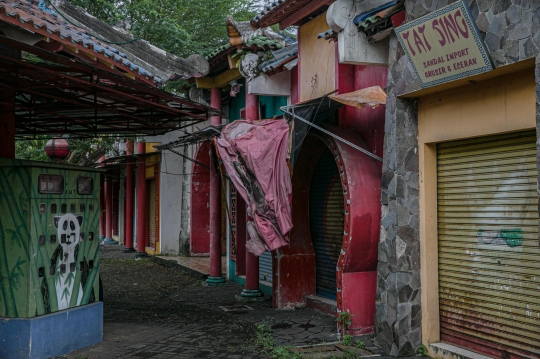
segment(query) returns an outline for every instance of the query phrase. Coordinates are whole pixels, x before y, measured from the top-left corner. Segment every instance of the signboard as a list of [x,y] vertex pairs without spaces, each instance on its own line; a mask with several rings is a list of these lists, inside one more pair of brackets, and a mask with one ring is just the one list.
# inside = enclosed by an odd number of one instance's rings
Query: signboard
[[464,0],[461,0],[394,29],[401,44],[413,66],[415,74],[423,88],[429,87],[489,71],[493,69],[488,53],[467,5]]

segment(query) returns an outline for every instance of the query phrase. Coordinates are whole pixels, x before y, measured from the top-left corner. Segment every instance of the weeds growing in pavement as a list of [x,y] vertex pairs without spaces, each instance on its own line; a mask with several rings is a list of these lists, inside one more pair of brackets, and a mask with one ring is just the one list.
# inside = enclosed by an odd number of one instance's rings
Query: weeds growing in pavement
[[417,354],[425,356],[428,356],[428,351],[427,347],[423,344],[422,344],[418,347],[417,352]]
[[339,329],[341,330],[341,332],[343,338],[348,327],[352,322],[352,321],[353,314],[347,311],[343,311],[339,313],[337,318],[336,319],[336,323],[337,321],[339,325]]
[[271,329],[269,325],[273,318],[267,317],[262,323],[257,326],[257,335],[255,339],[255,345],[260,348],[261,352],[267,355],[273,359],[302,359],[301,355],[290,351],[291,346],[277,346],[273,337],[271,333]]

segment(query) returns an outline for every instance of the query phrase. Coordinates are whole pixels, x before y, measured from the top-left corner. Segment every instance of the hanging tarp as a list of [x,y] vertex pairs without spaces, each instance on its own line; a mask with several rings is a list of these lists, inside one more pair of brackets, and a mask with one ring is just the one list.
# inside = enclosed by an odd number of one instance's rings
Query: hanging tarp
[[291,209],[292,189],[290,172],[287,160],[288,150],[289,127],[285,119],[256,121],[238,120],[224,127],[216,142],[218,152],[228,175],[238,192],[248,205],[248,213],[253,219],[247,224],[250,238],[245,247],[257,256],[268,250],[274,250],[289,243],[289,233],[292,228]]
[[299,154],[301,146],[305,137],[308,133],[311,127],[308,123],[298,120],[297,116],[302,118],[313,124],[317,124],[333,116],[339,108],[343,107],[343,104],[331,100],[327,95],[311,100],[280,108],[285,114],[284,116],[291,125],[290,142],[290,162],[293,169]]

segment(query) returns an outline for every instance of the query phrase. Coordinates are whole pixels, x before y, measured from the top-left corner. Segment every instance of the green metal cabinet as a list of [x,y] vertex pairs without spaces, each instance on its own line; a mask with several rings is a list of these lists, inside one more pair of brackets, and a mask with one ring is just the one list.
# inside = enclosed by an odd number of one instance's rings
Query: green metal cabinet
[[98,301],[99,287],[99,182],[99,170],[89,168],[0,158],[0,317],[30,318]]

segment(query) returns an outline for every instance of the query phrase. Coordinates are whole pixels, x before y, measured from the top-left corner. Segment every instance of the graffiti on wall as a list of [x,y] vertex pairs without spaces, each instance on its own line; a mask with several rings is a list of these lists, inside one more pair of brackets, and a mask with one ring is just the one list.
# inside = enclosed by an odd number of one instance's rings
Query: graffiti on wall
[[[98,174],[91,172],[75,171],[64,169],[52,169],[39,166],[33,167],[31,162],[28,166],[8,166],[4,159],[0,171],[0,317],[25,318],[38,316],[94,302],[97,298],[99,278],[99,241],[94,239],[99,230],[99,186],[94,186],[93,194],[77,195],[77,177],[82,176],[93,176],[94,182],[98,182]],[[52,173],[63,176],[65,180],[64,194],[40,194],[37,178],[43,173]]]
[[521,228],[508,228],[497,230],[484,230],[480,228],[477,233],[477,242],[480,249],[494,250],[513,251],[522,252],[523,236],[523,232]]

